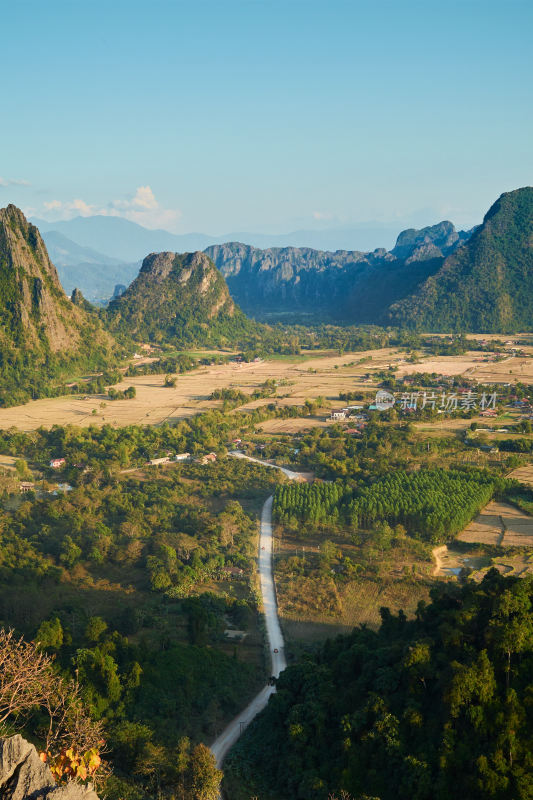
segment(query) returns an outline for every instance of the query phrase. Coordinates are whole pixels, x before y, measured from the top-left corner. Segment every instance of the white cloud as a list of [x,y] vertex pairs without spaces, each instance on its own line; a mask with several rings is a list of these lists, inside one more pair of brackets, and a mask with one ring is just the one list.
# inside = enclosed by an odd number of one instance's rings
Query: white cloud
[[50,221],[57,221],[61,219],[71,219],[76,216],[92,216],[97,215],[123,217],[149,228],[173,228],[182,216],[182,212],[178,209],[169,209],[162,207],[156,198],[150,186],[138,186],[133,196],[127,198],[113,201],[104,206],[100,206],[88,203],[82,199],[78,198],[68,201],[51,200],[44,203],[42,215]]
[[135,195],[130,205],[146,209],[153,209],[158,208],[158,204],[150,186],[142,186],[137,188]]
[[21,179],[12,179],[0,177],[0,186],[4,187],[15,186],[23,187],[27,187],[31,185],[29,181]]

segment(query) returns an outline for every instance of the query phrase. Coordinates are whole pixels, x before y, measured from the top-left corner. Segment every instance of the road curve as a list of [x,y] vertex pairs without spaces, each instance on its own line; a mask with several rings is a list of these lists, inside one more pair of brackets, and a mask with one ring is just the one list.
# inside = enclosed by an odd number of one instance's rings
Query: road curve
[[[271,675],[277,677],[286,667],[284,643],[278,616],[273,571],[273,549],[272,516],[273,495],[265,501],[262,511],[260,530],[259,568],[261,589],[265,618],[267,638],[271,659]],[[270,696],[276,691],[275,686],[266,685],[225,729],[211,745],[211,750],[215,757],[217,765],[220,768],[227,753],[237,740],[245,727],[267,704]],[[229,455],[258,463],[264,466],[280,469],[290,479],[300,479],[299,473],[250,457],[238,452],[231,452]]]
[[257,463],[263,466],[280,470],[284,474],[291,480],[297,480],[303,478],[302,474],[263,460],[246,455],[239,451],[230,451],[228,455],[238,458]]

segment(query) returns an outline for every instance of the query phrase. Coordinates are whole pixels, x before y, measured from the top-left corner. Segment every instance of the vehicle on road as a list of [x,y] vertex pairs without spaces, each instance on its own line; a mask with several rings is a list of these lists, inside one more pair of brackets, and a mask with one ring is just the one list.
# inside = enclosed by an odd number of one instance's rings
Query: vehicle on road
[[274,648],[273,652],[276,653],[280,652],[279,651],[278,648]]

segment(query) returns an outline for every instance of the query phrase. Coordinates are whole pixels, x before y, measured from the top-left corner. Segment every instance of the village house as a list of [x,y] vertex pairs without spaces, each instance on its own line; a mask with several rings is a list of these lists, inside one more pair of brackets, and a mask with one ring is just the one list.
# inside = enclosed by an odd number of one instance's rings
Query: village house
[[33,482],[23,481],[21,481],[19,485],[19,489],[20,493],[27,493],[33,491],[34,491],[35,485]]
[[224,566],[221,571],[224,575],[229,576],[235,578],[244,578],[245,574],[243,569],[235,566]]
[[66,459],[64,458],[54,458],[56,459],[52,459],[49,463],[49,466],[54,469],[58,469],[65,465],[66,463]]
[[196,463],[199,463],[204,465],[215,462],[217,457],[215,453],[212,452],[210,453],[202,456],[196,459]]

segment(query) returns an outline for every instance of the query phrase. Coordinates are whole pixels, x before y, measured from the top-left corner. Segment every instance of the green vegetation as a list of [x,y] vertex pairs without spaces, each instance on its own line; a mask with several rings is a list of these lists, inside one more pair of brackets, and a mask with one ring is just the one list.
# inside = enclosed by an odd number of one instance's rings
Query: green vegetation
[[104,330],[97,313],[88,312],[83,302],[69,302],[63,293],[55,268],[51,263],[39,233],[13,205],[0,210],[0,307],[2,311],[0,325],[0,405],[15,405],[36,397],[56,396],[68,391],[65,383],[67,376],[73,372],[100,370],[112,365],[116,362],[117,351],[111,338]]
[[389,318],[393,324],[423,330],[448,331],[510,332],[529,329],[531,325],[531,308],[533,301],[533,282],[531,266],[531,238],[533,234],[533,188],[526,187],[502,195],[486,214],[484,222],[465,245],[449,256],[436,274],[428,278],[415,293],[391,306]]
[[[199,760],[205,762],[205,792],[213,774],[200,743],[210,741],[264,682],[263,650],[258,621],[254,567],[258,509],[275,484],[276,472],[230,459],[207,466],[180,464],[121,477],[107,469],[79,471],[78,487],[65,494],[28,496],[15,509],[0,511],[0,623],[40,642],[65,677],[77,673],[85,703],[93,719],[103,724],[115,775],[108,784],[106,797],[144,800],[157,795],[180,798],[217,797],[190,787]],[[79,452],[92,439],[70,431],[70,452]],[[230,626],[247,634],[243,642],[227,642],[223,631]],[[108,446],[105,431],[99,443],[105,451]]]
[[110,388],[107,393],[110,400],[129,399],[134,399],[136,396],[136,389],[133,385],[124,390],[117,390]]
[[260,326],[250,321],[232,301],[223,278],[205,254],[163,254],[149,255],[144,261],[139,275],[122,295],[112,300],[107,311],[108,321],[112,332],[124,341],[129,341],[131,337],[155,343],[170,343],[177,347],[206,346],[222,346],[236,342],[255,332],[260,332]]
[[238,800],[256,795],[265,800],[326,800],[330,793],[348,792],[357,798],[436,800],[463,797],[473,800],[525,800],[531,796],[531,743],[533,731],[529,707],[532,688],[533,642],[532,610],[533,586],[531,579],[503,578],[493,569],[480,585],[435,587],[432,605],[419,607],[416,619],[408,622],[401,612],[396,617],[383,608],[381,628],[376,633],[364,628],[325,644],[316,654],[289,668],[280,677],[276,693],[263,713],[249,726],[225,763],[230,796]]
[[510,482],[495,479],[493,475],[477,470],[448,470],[437,469],[412,472],[396,471],[378,480],[370,486],[360,488],[340,481],[332,484],[293,484],[276,487],[273,515],[278,522],[293,524],[297,521],[317,524],[338,521],[356,528],[368,529],[379,521],[393,525],[402,524],[412,536],[437,544],[452,539],[491,498],[496,490],[502,491]]

